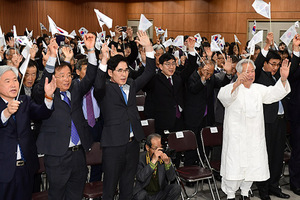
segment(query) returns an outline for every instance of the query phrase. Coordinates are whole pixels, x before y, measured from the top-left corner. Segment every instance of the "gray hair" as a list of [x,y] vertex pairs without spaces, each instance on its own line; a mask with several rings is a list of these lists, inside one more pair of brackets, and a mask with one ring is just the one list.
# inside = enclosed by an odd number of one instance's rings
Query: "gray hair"
[[10,56],[10,50],[16,50],[16,54],[20,54],[18,49],[14,47],[11,47],[6,50],[6,55]]
[[2,65],[4,66],[0,66],[0,79],[2,75],[6,72],[10,70],[14,72],[17,78],[18,76],[18,69],[15,67],[10,66],[6,65]]
[[150,134],[146,139],[146,145],[148,145],[151,149],[152,144],[151,141],[153,138],[157,138],[161,139],[161,135],[154,133],[152,134]]
[[165,47],[164,49],[163,45],[159,44],[155,44],[153,47],[154,51],[156,52],[158,50],[163,49],[163,50],[165,54]]
[[244,63],[248,64],[248,63],[253,65],[254,69],[256,69],[256,67],[253,61],[249,59],[243,59],[241,60],[237,63],[236,68],[237,72],[242,73],[243,69],[243,64],[246,64]]

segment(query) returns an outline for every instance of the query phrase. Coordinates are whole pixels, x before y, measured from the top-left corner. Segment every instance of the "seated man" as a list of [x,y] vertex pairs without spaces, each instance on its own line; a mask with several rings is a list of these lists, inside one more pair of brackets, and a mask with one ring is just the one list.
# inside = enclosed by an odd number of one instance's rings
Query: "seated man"
[[152,199],[160,200],[163,199],[169,199],[171,200],[178,199],[181,190],[180,185],[174,184],[168,184],[168,182],[175,180],[175,170],[172,165],[171,160],[162,150],[161,140],[161,136],[158,134],[152,134],[147,137],[146,144],[146,150],[148,151],[140,153],[140,158],[138,166],[138,171],[136,175],[136,183],[133,194],[134,194],[133,199],[137,200]]

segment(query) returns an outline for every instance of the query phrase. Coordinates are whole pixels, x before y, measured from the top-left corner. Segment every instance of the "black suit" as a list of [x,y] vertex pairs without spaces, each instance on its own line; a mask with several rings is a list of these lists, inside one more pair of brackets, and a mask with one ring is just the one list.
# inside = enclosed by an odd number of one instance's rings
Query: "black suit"
[[290,182],[291,188],[293,189],[300,188],[300,148],[299,141],[300,143],[300,123],[299,125],[300,117],[300,78],[299,57],[294,56],[293,54],[292,62],[290,70],[289,80],[291,85],[291,92],[289,106],[289,114],[291,125],[291,130],[290,143],[292,148],[291,157],[289,164]]
[[[80,82],[74,79],[68,91],[71,93],[71,103],[70,107],[61,97],[60,90],[58,87],[54,93],[54,104],[55,110],[49,119],[43,121],[37,142],[38,152],[45,154],[44,160],[50,186],[48,196],[49,199],[79,199],[81,200],[87,173],[85,154],[83,150],[88,151],[93,141],[93,136],[89,133],[87,121],[84,118],[82,108],[82,101],[83,97],[91,88],[97,73],[97,67],[89,63],[88,64],[86,75]],[[82,148],[78,151],[71,151],[69,148],[71,133],[71,120],[73,120],[79,136],[80,138]],[[43,85],[46,76],[50,81],[52,76],[45,68],[41,81],[34,89],[34,96],[38,102],[43,96],[44,98]]]
[[[170,82],[164,74],[160,70],[146,86],[144,90],[147,94],[145,102],[145,110],[153,109],[150,113],[154,116],[147,116],[147,118],[155,118],[155,126],[156,132],[164,136],[164,130],[174,131],[178,131],[184,128],[183,118],[182,113],[180,118],[176,118],[176,110],[179,105],[184,111],[184,102],[183,98],[184,92],[184,86],[185,82],[188,78],[198,66],[193,61],[193,65],[186,66],[181,73],[175,72],[172,76],[173,85],[170,84]],[[188,59],[196,60],[196,57],[189,54]],[[151,98],[151,101],[146,99]]]
[[[279,107],[279,101],[271,104],[264,104],[263,106],[265,126],[265,131],[266,143],[268,155],[269,169],[270,173],[270,177],[267,181],[261,182],[257,182],[257,184],[261,197],[269,194],[269,191],[277,193],[281,192],[281,189],[279,187],[279,180],[281,176],[283,161],[283,154],[285,146],[286,125],[287,121],[286,116],[286,97],[281,100],[285,115],[278,115]],[[256,65],[256,72],[258,75],[256,78],[255,82],[267,86],[274,86],[279,78],[280,79],[279,69],[276,74],[272,76],[271,72],[267,72],[262,69],[264,62],[262,62],[264,56],[258,56],[256,61],[260,61]]]
[[[176,177],[175,170],[171,164],[171,166],[168,171],[165,168],[165,164],[163,163],[157,162],[157,168],[158,180],[160,188],[160,192],[155,195],[157,195],[155,199],[178,199],[181,190],[179,185],[175,184],[168,185],[170,184],[168,183],[174,181]],[[139,162],[136,177],[136,182],[133,193],[134,197],[133,199],[138,200],[143,200],[149,198],[146,190],[145,189],[149,184],[154,171],[149,164],[146,163],[146,157],[147,151],[140,153],[140,155]],[[157,198],[160,197],[162,198]]]
[[[97,81],[96,79],[94,94],[101,108],[101,113],[103,114],[104,124],[101,139],[101,145],[103,149],[103,162],[104,180],[103,199],[112,199],[115,193],[116,188],[119,180],[120,195],[120,199],[131,199],[135,173],[136,173],[139,155],[139,143],[144,137],[144,135],[139,116],[136,104],[136,94],[152,77],[155,73],[155,60],[147,57],[145,70],[144,73],[135,80],[128,79],[127,83],[130,87],[127,105],[125,101],[119,85],[110,81],[106,81],[105,74],[102,70],[98,70]],[[134,136],[133,141],[130,141],[130,127],[131,125]]]
[[[48,110],[45,104],[37,105],[29,97],[22,95],[19,99],[21,103],[17,112],[9,118],[7,122],[3,124],[0,118],[0,194],[0,200],[13,199],[31,199],[31,195],[33,187],[33,177],[38,167],[38,163],[37,152],[34,138],[30,126],[30,119],[44,119],[50,116],[52,110]],[[16,167],[17,153],[16,155],[17,144],[19,144],[26,163],[23,167]],[[1,97],[0,99],[0,115],[7,105]]]

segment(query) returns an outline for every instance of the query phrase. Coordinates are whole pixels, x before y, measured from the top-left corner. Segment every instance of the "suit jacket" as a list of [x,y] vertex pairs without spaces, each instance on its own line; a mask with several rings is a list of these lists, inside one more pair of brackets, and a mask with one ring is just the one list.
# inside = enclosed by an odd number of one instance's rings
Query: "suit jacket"
[[[196,62],[192,62],[193,64],[188,66],[183,69],[181,73],[175,72],[172,77],[173,87],[169,81],[164,74],[159,71],[145,87],[143,90],[147,93],[145,104],[145,110],[149,110],[148,107],[154,110],[147,113],[152,113],[154,116],[146,116],[155,119],[155,125],[156,129],[163,130],[167,130],[171,129],[175,126],[176,120],[176,106],[179,105],[184,111],[184,102],[183,98],[184,92],[184,83],[193,72],[198,66],[197,66]],[[188,54],[188,60],[196,60],[196,56],[191,56],[193,55]],[[151,101],[147,100],[151,97]]]
[[299,122],[300,120],[300,103],[299,105],[300,99],[300,71],[299,64],[300,58],[294,55],[293,56],[291,62],[291,64],[289,78],[288,77],[291,87],[290,100],[288,104],[289,116],[290,120],[295,122]]
[[[50,118],[43,121],[37,141],[37,147],[39,153],[43,153],[47,155],[57,156],[61,156],[65,154],[68,149],[70,141],[71,133],[71,120],[73,120],[79,136],[81,143],[83,147],[86,151],[90,148],[93,141],[92,135],[89,132],[88,128],[88,124],[84,117],[82,109],[82,100],[84,95],[89,91],[92,86],[96,76],[97,72],[97,67],[92,65],[93,64],[88,63],[86,75],[81,81],[73,80],[69,90],[71,94],[71,108],[67,103],[61,99],[60,93],[60,89],[58,87],[54,93],[54,105],[55,109]],[[34,89],[34,98],[38,103],[44,95],[42,88],[44,87],[45,78],[48,77],[49,81],[50,81],[53,74],[48,72],[44,70],[42,78],[38,85]]]
[[[214,121],[214,89],[219,88],[224,85],[229,83],[230,81],[227,76],[223,76],[220,78],[215,76],[217,74],[212,75],[210,79],[206,81],[205,85],[202,83],[201,78],[197,71],[194,71],[186,83],[185,102],[184,116],[186,127],[199,127],[202,123],[203,118],[205,113],[206,107],[207,106],[207,125],[213,125]],[[196,62],[196,60],[189,59],[189,65],[191,64],[190,62]],[[216,74],[223,73],[224,72],[220,72]]]
[[102,147],[111,146],[119,146],[124,145],[129,142],[130,129],[130,125],[131,125],[135,138],[138,141],[142,140],[145,136],[141,125],[139,114],[137,109],[136,100],[136,93],[152,78],[155,73],[155,60],[147,57],[145,70],[141,76],[134,80],[128,78],[127,83],[130,87],[128,100],[126,105],[124,98],[120,89],[119,85],[110,81],[106,81],[106,73],[99,69],[98,71],[97,78],[94,85],[94,95],[98,102],[101,108],[101,112],[104,118],[104,124],[101,139],[101,143]]
[[[30,120],[37,119],[44,119],[50,116],[52,111],[47,109],[46,105],[44,103],[40,105],[36,104],[27,96],[21,94],[20,99],[21,103],[18,110],[14,115],[15,119],[11,116],[5,124],[3,124],[0,118],[0,182],[10,182],[14,175],[16,167],[17,153],[17,144],[19,144],[25,159],[26,159],[26,164],[29,171],[29,175],[32,177],[38,168],[38,160],[36,147],[35,142],[30,126]],[[8,106],[0,97],[0,114]]]
[[[136,182],[135,186],[133,190],[133,195],[137,194],[139,192],[149,185],[152,175],[154,171],[150,166],[149,164],[146,164],[146,155],[147,151],[140,153],[140,157],[136,177]],[[175,170],[172,165],[171,165],[170,169],[166,171],[165,168],[165,163],[161,164],[158,161],[157,165],[158,177],[160,188],[162,191],[168,183],[169,182],[173,181],[176,177]]]

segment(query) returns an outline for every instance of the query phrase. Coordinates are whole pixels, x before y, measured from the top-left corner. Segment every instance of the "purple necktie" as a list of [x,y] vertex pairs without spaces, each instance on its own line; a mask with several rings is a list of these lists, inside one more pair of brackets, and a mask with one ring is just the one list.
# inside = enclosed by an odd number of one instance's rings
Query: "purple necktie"
[[93,103],[92,99],[91,90],[86,94],[86,104],[87,118],[89,126],[94,127],[96,122],[95,119],[94,111],[93,107]]
[[[176,118],[178,118],[178,120],[181,116],[181,114],[179,110],[179,106],[177,104],[176,107]],[[171,86],[173,86],[171,78],[169,77],[168,79]]]
[[[73,121],[72,119],[71,122],[71,138],[72,144],[73,142],[76,146],[78,144],[79,140],[79,136],[77,130]],[[64,97],[64,99],[63,100],[71,107],[70,101],[66,93],[67,92],[61,92],[61,93]]]

